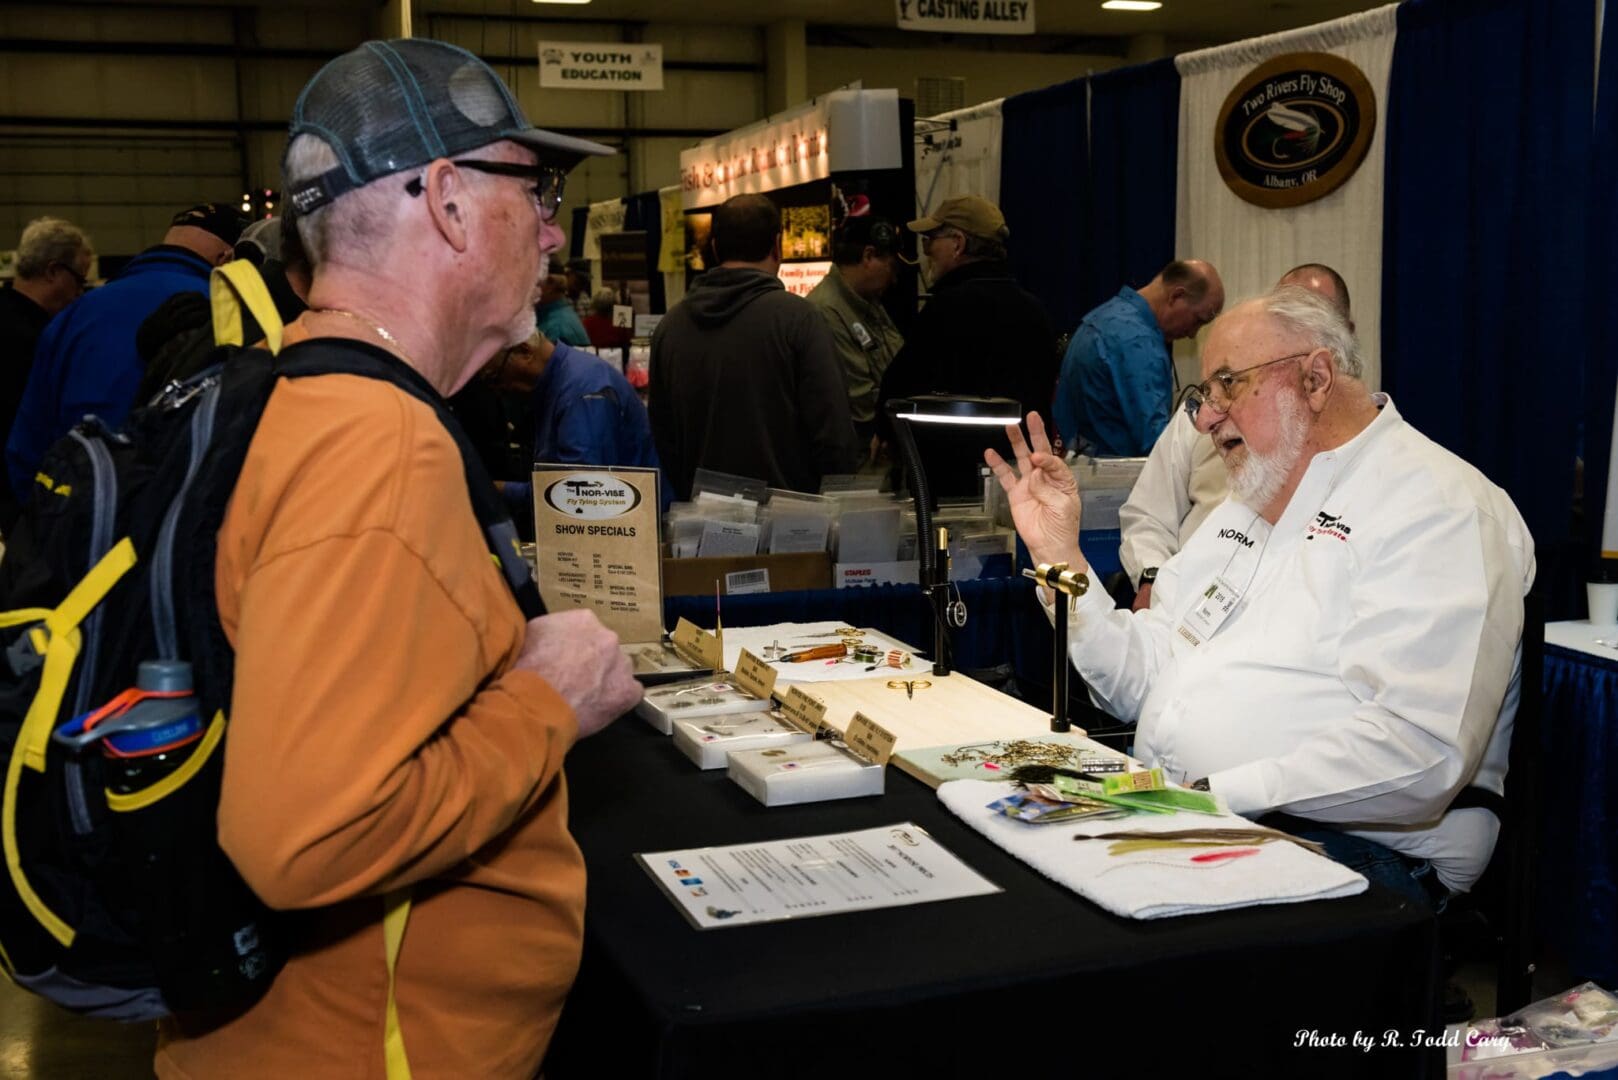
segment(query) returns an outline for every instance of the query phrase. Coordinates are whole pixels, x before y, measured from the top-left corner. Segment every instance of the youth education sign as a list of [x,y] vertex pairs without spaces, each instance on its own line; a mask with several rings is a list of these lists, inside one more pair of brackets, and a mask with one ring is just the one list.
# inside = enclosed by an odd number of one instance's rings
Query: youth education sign
[[544,88],[625,91],[658,91],[664,89],[662,44],[627,43],[623,42],[591,43],[567,41],[541,41],[538,46],[540,67],[540,86]]

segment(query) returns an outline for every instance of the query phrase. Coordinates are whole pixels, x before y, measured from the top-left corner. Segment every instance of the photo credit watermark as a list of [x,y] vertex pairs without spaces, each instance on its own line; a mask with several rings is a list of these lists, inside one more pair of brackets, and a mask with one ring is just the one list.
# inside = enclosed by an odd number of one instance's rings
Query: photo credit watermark
[[1506,1047],[1510,1045],[1509,1036],[1485,1034],[1473,1028],[1434,1031],[1418,1028],[1407,1032],[1396,1029],[1388,1029],[1378,1033],[1356,1030],[1349,1034],[1337,1032],[1323,1032],[1317,1029],[1299,1029],[1295,1034],[1292,1046],[1296,1049],[1345,1049],[1368,1053],[1378,1049],[1419,1049],[1491,1046]]

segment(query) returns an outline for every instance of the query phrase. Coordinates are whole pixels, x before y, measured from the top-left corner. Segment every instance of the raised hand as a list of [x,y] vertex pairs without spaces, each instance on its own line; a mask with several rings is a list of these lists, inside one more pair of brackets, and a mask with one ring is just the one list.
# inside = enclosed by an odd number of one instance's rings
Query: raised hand
[[1088,569],[1078,546],[1080,507],[1077,485],[1067,464],[1053,453],[1040,416],[1031,412],[1026,420],[1033,448],[1024,440],[1019,426],[1011,425],[1006,428],[1016,461],[1015,468],[992,449],[985,450],[985,460],[1008,496],[1014,524],[1036,564],[1065,562],[1073,569]]

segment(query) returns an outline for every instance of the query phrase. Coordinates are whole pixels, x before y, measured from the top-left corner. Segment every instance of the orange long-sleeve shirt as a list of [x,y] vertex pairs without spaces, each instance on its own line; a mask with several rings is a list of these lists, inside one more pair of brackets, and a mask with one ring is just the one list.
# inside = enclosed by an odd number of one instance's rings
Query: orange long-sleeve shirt
[[274,908],[311,909],[294,954],[265,997],[240,1016],[212,1029],[185,1016],[165,1025],[155,1066],[162,1077],[381,1078],[387,979],[381,893],[408,884],[415,896],[397,968],[396,994],[404,1042],[416,1080],[434,1077],[530,1077],[536,1071],[577,968],[582,932],[585,867],[567,828],[562,759],[578,735],[572,710],[542,679],[512,668],[526,625],[488,553],[471,508],[459,453],[430,408],[380,380],[338,375],[282,381],[269,401],[220,531],[215,577],[220,618],[238,654],[218,825],[222,845],[249,884]]

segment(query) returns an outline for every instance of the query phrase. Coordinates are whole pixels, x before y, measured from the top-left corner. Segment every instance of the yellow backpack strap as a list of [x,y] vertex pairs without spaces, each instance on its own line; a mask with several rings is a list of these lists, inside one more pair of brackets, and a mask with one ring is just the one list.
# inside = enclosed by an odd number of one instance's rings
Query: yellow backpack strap
[[79,652],[81,636],[77,627],[137,561],[133,543],[126,537],[113,547],[68,594],[57,608],[43,615],[43,632],[33,631],[30,640],[37,651],[43,643],[44,663],[41,680],[19,732],[16,746],[6,767],[3,791],[0,795],[0,843],[8,876],[25,907],[51,936],[64,947],[70,947],[75,937],[75,930],[48,908],[23,874],[17,834],[17,799],[23,766],[43,773],[48,740]]
[[215,342],[222,345],[244,345],[244,326],[242,314],[244,309],[254,318],[263,331],[269,352],[280,353],[283,325],[267,287],[255,266],[247,260],[238,259],[215,268],[211,273],[210,290]]
[[80,637],[77,628],[113,587],[138,561],[132,541],[126,536],[110,549],[44,620],[45,658],[41,682],[23,722],[19,740],[25,764],[39,772],[44,772],[46,746],[79,651]]
[[411,1073],[399,1023],[395,991],[395,971],[408,918],[411,901],[410,889],[408,887],[387,893],[384,897],[384,930],[388,979],[384,1045],[387,1080],[411,1080]]

